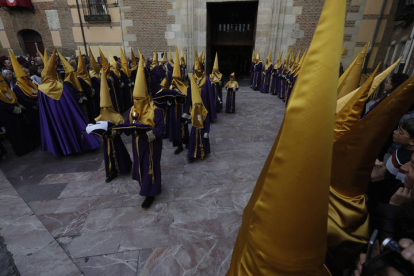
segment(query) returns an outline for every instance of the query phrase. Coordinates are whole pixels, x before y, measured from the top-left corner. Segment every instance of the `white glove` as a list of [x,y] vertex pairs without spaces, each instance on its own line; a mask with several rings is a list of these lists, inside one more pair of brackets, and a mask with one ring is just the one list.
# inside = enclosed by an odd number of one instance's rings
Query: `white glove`
[[190,114],[186,113],[184,113],[183,112],[182,117],[186,119],[191,119],[191,118]]
[[204,137],[205,139],[209,139],[209,133],[204,133]]
[[172,105],[172,101],[171,103],[168,99],[167,101],[167,105],[170,106]]
[[16,114],[20,114],[22,110],[20,107],[16,106],[15,106],[13,110],[13,113]]
[[151,142],[155,140],[156,139],[155,135],[154,135],[152,130],[148,131],[147,130],[146,134],[148,138],[148,141]]

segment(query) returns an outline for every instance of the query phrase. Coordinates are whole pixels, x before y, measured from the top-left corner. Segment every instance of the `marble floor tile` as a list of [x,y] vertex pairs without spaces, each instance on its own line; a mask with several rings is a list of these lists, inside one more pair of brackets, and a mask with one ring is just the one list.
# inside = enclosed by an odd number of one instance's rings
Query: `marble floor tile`
[[175,275],[179,276],[183,275],[199,275],[203,276],[218,275],[224,275],[228,269],[230,263],[233,244],[224,239],[220,240],[208,241],[190,244],[172,245],[166,248],[158,248],[145,252],[146,261],[143,265],[140,261],[139,274],[137,275],[159,276],[164,275]]
[[17,266],[21,276],[37,276],[35,275],[50,276],[62,275],[69,276],[79,276],[81,272],[67,255],[58,244],[55,242],[43,248],[33,254],[21,255],[14,255],[13,257]]
[[95,256],[113,253],[117,253],[122,235],[122,231],[108,231],[106,232],[83,233],[79,236],[71,237],[62,237],[57,239],[60,245],[62,246],[72,259],[91,256]]
[[[146,197],[139,195],[139,193],[136,193],[132,194],[130,193],[125,195],[123,200],[122,207],[141,207],[142,204]],[[152,211],[154,210],[154,208],[155,204],[175,201],[175,193],[173,189],[169,189],[165,188],[167,189],[163,189],[160,195],[155,196],[154,204],[147,210]]]
[[227,162],[222,161],[218,161],[211,159],[209,160],[198,160],[193,163],[185,165],[185,171],[188,172],[207,172],[225,170],[229,169]]
[[68,213],[60,213],[41,215],[38,216],[39,219],[47,229],[51,233],[54,238],[57,238],[67,236],[74,236],[79,235],[80,231],[84,224],[89,213],[88,211],[80,213],[76,212]]
[[41,215],[53,213],[55,212],[62,202],[63,201],[57,200],[52,200],[48,201],[37,201],[29,202],[28,204],[33,211],[36,215]]
[[201,186],[189,187],[178,189],[174,191],[175,199],[175,201],[196,200],[197,199],[210,198],[215,197],[229,193],[230,193],[230,190],[228,186],[219,184],[217,185]]
[[185,186],[184,179],[184,174],[164,174],[160,177],[162,177],[162,188],[169,189],[175,189],[180,188]]
[[157,226],[145,228],[132,229],[123,231],[118,251],[120,252],[158,247],[168,246],[169,242],[169,225],[160,225],[162,226]]
[[[224,230],[221,223],[219,219],[213,219],[209,220],[205,220],[179,223],[173,222],[169,227],[169,232],[170,240],[169,244],[171,245],[200,242],[208,240],[216,240],[224,237]],[[227,219],[223,219],[224,222]]]
[[114,208],[91,211],[81,231],[87,233],[91,233],[99,231],[105,231],[122,230],[143,228],[160,225],[168,225],[173,222],[173,218],[170,214],[154,212],[150,210],[145,211],[134,207],[123,207],[121,208]]
[[51,184],[66,183],[73,182],[88,181],[94,172],[90,171],[86,172],[79,172],[69,173],[51,174],[47,175],[39,184],[42,185]]
[[187,222],[205,220],[209,219],[224,218],[229,215],[235,214],[236,212],[232,201],[230,196],[222,196],[214,198],[209,198],[183,201],[166,203],[167,204],[165,207],[169,213],[173,216],[175,222]]
[[76,265],[78,266],[85,276],[135,276],[137,272],[138,261],[139,257],[139,251],[131,251],[119,253],[109,254],[98,256],[88,257],[76,259],[75,260]]
[[88,181],[86,182],[80,182],[68,183],[65,188],[61,193],[58,198],[59,199],[67,198],[82,197],[99,196],[113,194],[119,189],[115,189],[120,185],[108,183],[106,183],[103,181]]
[[100,209],[112,208],[121,207],[124,195],[120,194],[116,194],[112,195],[96,196],[89,197],[69,198],[60,200],[60,204],[54,213],[83,212]]

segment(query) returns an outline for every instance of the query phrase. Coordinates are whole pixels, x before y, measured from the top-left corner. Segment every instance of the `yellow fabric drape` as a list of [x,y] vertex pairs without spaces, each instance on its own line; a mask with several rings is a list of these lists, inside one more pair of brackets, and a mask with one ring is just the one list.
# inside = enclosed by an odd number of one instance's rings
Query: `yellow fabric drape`
[[39,90],[46,95],[51,98],[55,100],[60,100],[63,90],[63,84],[57,80],[55,76],[56,76],[57,72],[56,71],[56,49],[55,49],[52,54],[51,58],[50,59],[45,66],[41,74],[42,79],[42,83],[39,86]]
[[200,95],[201,93],[200,89],[197,85],[194,78],[193,74],[190,74],[191,90],[192,102],[191,121],[192,125],[196,128],[204,128],[204,120],[206,119],[208,112],[204,105]]
[[[337,86],[345,19],[346,0],[326,0],[317,28],[301,71],[301,77],[297,79],[282,125],[261,173],[249,202],[244,211],[242,223],[233,252],[230,268],[226,275],[323,275],[325,270],[323,264],[325,259],[328,204],[328,193],[332,158],[333,130]],[[300,159],[291,157],[300,152]],[[315,148],[316,143],[324,146]]]
[[17,98],[15,94],[10,88],[9,84],[5,81],[4,77],[0,74],[0,100],[8,104],[13,104],[17,103]]
[[76,71],[77,77],[78,77],[82,78],[90,87],[91,85],[91,79],[86,68],[86,66],[83,59],[82,54],[80,47],[78,47],[78,53],[79,51],[78,58],[78,64],[77,73]]
[[110,121],[117,125],[120,124],[124,123],[124,118],[119,113],[114,110],[109,91],[108,83],[104,73],[102,72],[101,76],[100,89],[100,114],[96,119],[95,117],[95,121]]
[[138,113],[138,121],[142,124],[149,125],[153,128],[155,126],[154,119],[154,114],[155,106],[153,102],[149,96],[145,78],[144,66],[143,61],[142,54],[140,57],[139,63],[133,94],[133,98],[134,100],[129,117],[131,122],[133,121],[132,117],[132,113],[134,112]]
[[94,57],[90,47],[89,48],[89,53],[90,69],[89,71],[90,75],[92,78],[95,77],[99,79],[100,77],[99,75],[100,71],[99,66]]
[[[368,94],[369,98],[375,91],[382,82],[394,69],[399,63],[401,61],[402,57],[400,57],[396,62],[389,67],[376,77],[375,78]],[[338,113],[353,96],[358,90],[359,88],[352,92],[339,99],[338,98],[336,112]]]

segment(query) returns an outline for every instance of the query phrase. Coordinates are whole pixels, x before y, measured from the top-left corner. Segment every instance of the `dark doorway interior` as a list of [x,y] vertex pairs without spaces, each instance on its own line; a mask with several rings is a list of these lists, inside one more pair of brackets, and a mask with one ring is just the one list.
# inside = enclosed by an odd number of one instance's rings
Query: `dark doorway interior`
[[220,72],[223,73],[226,79],[230,73],[235,72],[238,80],[239,79],[249,76],[249,69],[251,61],[251,57],[254,46],[256,25],[258,1],[245,1],[241,2],[207,3],[207,71],[206,73],[211,73],[216,52],[218,53],[219,65]]
[[25,29],[18,32],[19,40],[21,44],[21,47],[24,52],[24,54],[29,54],[32,56],[36,56],[37,50],[38,48],[41,53],[45,52],[44,51],[44,48],[41,36],[38,32],[29,29]]

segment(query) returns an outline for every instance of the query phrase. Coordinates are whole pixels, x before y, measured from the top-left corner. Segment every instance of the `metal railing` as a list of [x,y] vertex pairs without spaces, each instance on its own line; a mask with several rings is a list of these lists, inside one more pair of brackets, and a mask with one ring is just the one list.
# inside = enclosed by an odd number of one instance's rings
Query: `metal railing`
[[82,6],[84,14],[84,20],[87,22],[109,22],[111,21],[111,17],[108,13],[107,1],[105,0],[82,0]]

